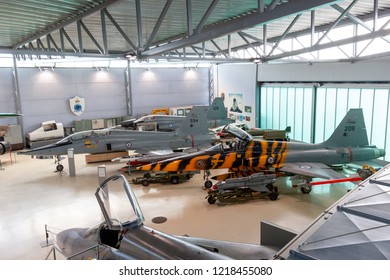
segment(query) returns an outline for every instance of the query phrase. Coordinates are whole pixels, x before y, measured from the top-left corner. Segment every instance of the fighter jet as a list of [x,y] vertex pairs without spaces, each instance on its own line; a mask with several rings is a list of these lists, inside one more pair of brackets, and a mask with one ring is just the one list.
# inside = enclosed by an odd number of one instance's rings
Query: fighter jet
[[[143,127],[143,130],[150,131],[150,130],[167,131],[172,131],[180,127],[186,116],[162,115],[148,115],[140,118],[134,121],[133,120],[133,124]],[[213,128],[219,126],[228,124],[234,122],[234,120],[227,118],[227,111],[224,105],[223,99],[217,96],[213,101],[208,110],[206,116],[207,123],[209,128]]]
[[[206,124],[205,117],[208,107],[204,106],[194,106],[181,125],[176,131],[169,132],[149,131],[139,131],[111,128],[100,130],[94,130],[79,132],[66,137],[55,143],[19,153],[25,155],[48,156],[54,156],[59,157],[67,154],[68,149],[73,148],[74,154],[90,153],[94,154],[99,153],[133,150],[137,153],[159,155],[170,154],[175,151],[190,147],[208,147],[218,140],[218,136],[210,133]],[[61,171],[63,167],[59,163],[56,170]]]
[[55,246],[67,259],[137,259],[141,260],[154,259],[187,259],[191,260],[200,259],[270,259],[280,248],[207,239],[182,236],[174,236],[144,225],[144,217],[135,195],[126,178],[122,175],[114,175],[105,180],[99,187],[95,194],[104,218],[102,223],[89,229],[85,228],[73,228],[62,231],[55,235]]
[[[223,180],[233,177],[244,177],[257,172],[266,171],[281,172],[288,175],[296,175],[302,180],[301,191],[308,194],[311,190],[310,181],[314,178],[332,179],[345,177],[345,175],[333,170],[330,166],[336,164],[356,163],[369,164],[371,160],[385,156],[385,150],[369,145],[362,109],[351,109],[341,122],[328,140],[319,144],[314,144],[299,142],[268,141],[255,139],[245,131],[230,125],[225,126],[225,131],[235,136],[238,140],[234,148],[227,149],[221,143],[207,150],[146,165],[137,168],[138,170],[153,171],[185,171],[219,169],[228,169],[229,173],[213,177],[218,180]],[[209,188],[213,185],[208,179],[204,185]]]

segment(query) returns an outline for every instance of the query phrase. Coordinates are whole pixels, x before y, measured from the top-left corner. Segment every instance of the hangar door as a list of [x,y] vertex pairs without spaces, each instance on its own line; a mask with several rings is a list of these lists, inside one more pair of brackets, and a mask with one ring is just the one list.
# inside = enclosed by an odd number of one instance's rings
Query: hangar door
[[264,128],[283,129],[287,126],[291,126],[290,138],[293,139],[313,143],[319,143],[329,138],[331,134],[350,108],[362,108],[365,120],[369,142],[373,145],[385,149],[387,153],[385,160],[390,158],[390,139],[389,135],[390,131],[389,127],[390,121],[389,111],[390,91],[389,87],[368,85],[366,86],[355,84],[336,85],[326,84],[321,86],[317,85],[306,85],[302,86],[294,85],[286,85],[264,84],[260,90],[260,127]]

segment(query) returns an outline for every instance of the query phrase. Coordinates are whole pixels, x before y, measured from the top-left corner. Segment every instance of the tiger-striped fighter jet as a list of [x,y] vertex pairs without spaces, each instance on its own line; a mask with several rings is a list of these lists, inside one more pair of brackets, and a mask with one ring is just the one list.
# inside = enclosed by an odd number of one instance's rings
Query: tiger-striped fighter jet
[[[294,175],[302,179],[301,191],[308,194],[311,190],[310,181],[314,178],[332,179],[345,178],[344,174],[335,171],[329,166],[337,164],[345,164],[353,162],[359,164],[370,164],[370,161],[385,156],[385,150],[369,145],[362,109],[350,109],[329,139],[322,143],[314,144],[299,142],[269,141],[254,139],[246,132],[233,126],[227,125],[224,130],[239,139],[234,147],[226,148],[221,143],[207,150],[154,163],[137,168],[138,170],[161,171],[184,171],[222,169],[228,169],[229,173],[214,177],[211,179],[224,180],[228,178],[248,176],[261,171],[280,172],[285,175]],[[212,182],[207,180],[204,185],[211,188]]]

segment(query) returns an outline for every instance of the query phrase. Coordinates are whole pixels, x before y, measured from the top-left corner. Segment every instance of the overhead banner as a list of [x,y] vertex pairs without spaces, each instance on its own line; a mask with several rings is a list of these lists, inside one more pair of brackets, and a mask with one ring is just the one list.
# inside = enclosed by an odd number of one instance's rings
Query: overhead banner
[[69,99],[70,108],[71,110],[75,115],[79,116],[84,112],[85,108],[85,98],[81,98],[81,97],[76,96],[73,98]]

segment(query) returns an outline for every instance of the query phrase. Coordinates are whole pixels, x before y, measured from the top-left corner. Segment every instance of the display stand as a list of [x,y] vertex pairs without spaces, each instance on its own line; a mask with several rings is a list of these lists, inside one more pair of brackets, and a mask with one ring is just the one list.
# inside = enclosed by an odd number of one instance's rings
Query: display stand
[[70,177],[74,177],[76,176],[75,167],[74,153],[74,149],[72,148],[71,148],[67,150],[68,157],[69,171],[69,175]]

